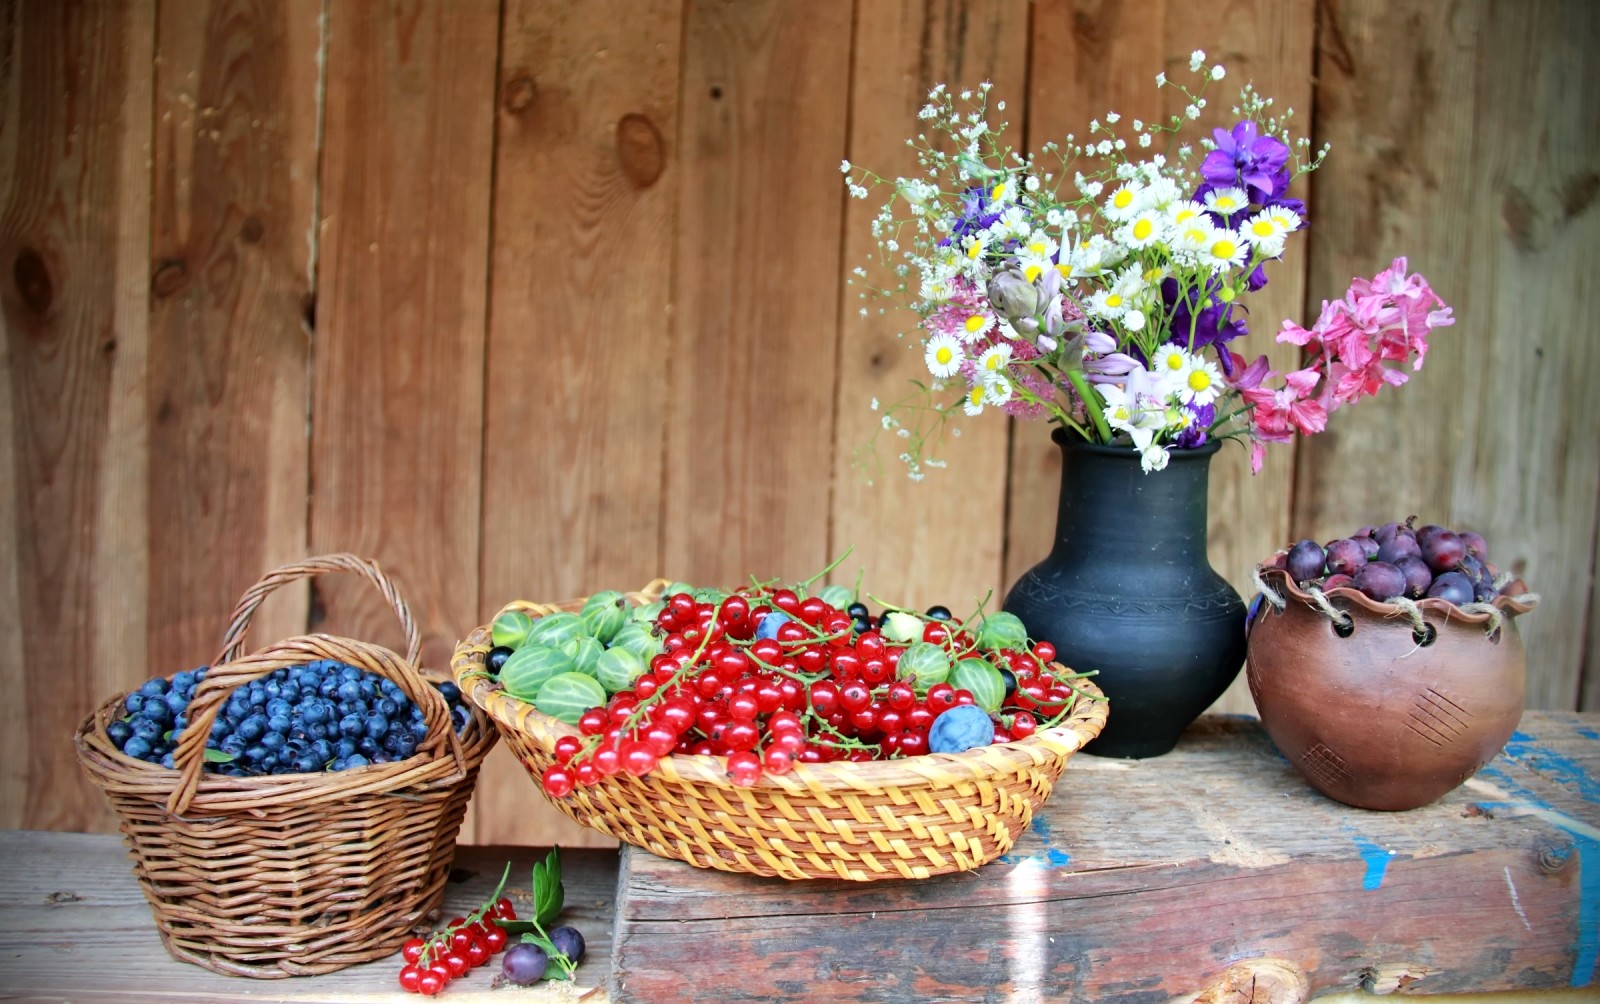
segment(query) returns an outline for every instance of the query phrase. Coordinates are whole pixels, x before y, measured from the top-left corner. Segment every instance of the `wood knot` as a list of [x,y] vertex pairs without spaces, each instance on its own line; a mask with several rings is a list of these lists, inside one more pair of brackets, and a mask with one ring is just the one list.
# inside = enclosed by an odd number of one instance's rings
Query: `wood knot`
[[512,114],[520,113],[529,107],[537,96],[537,88],[533,78],[526,73],[521,73],[507,82],[504,87],[502,102],[505,109]]
[[665,168],[665,146],[663,137],[656,125],[647,116],[629,112],[618,121],[616,132],[617,155],[622,171],[637,188],[647,188],[658,180]]
[[1405,991],[1437,970],[1432,967],[1414,962],[1378,963],[1363,970],[1361,986],[1368,994],[1387,995]]
[[1570,841],[1559,843],[1548,841],[1536,846],[1536,857],[1539,870],[1545,874],[1558,874],[1570,867],[1574,857],[1574,844]]
[[39,252],[32,248],[22,248],[14,263],[13,274],[15,285],[22,301],[29,310],[38,315],[44,315],[53,303],[54,287],[47,265]]
[[186,285],[188,277],[186,263],[180,259],[165,259],[160,262],[152,278],[151,289],[154,296],[162,298],[174,295]]
[[241,226],[239,234],[241,241],[252,244],[259,243],[264,237],[264,225],[258,217],[253,215],[246,218]]

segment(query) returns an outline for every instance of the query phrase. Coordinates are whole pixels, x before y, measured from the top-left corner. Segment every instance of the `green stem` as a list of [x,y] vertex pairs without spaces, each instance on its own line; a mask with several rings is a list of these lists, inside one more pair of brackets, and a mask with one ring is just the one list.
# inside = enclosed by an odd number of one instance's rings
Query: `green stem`
[[1109,443],[1111,438],[1098,395],[1091,388],[1082,370],[1068,370],[1066,376],[1083,401],[1087,413],[1097,432],[1100,443]]

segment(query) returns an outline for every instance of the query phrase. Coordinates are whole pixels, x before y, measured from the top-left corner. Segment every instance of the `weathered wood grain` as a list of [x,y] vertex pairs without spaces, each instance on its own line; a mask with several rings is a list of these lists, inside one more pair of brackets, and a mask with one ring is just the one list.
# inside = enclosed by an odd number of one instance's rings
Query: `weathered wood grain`
[[[1007,428],[1001,416],[957,424],[962,435],[946,438],[936,454],[950,464],[947,470],[930,470],[926,481],[913,484],[898,457],[903,445],[893,433],[878,428],[882,411],[869,408],[869,401],[894,402],[912,393],[911,379],[927,380],[914,315],[899,302],[859,296],[868,284],[885,288],[898,284],[890,268],[873,260],[877,250],[869,226],[889,190],[849,202],[844,219],[845,271],[866,267],[867,278],[843,287],[840,348],[836,392],[830,557],[854,548],[831,581],[851,585],[859,569],[869,590],[887,600],[917,609],[940,603],[965,612],[991,592],[990,610],[998,609],[1006,490]],[[1005,142],[1021,150],[1028,35],[1026,4],[1007,1],[906,0],[858,5],[852,75],[849,158],[888,178],[918,173],[913,152],[904,142],[921,127],[916,114],[934,83],[945,83],[958,92],[987,80],[995,85],[992,102],[1009,101],[1009,112],[990,111],[994,122],[1012,120]],[[875,440],[878,468],[862,452]]]
[[1580,881],[1584,857],[1600,854],[1600,743],[1594,741],[1595,716],[1529,714],[1507,751],[1484,774],[1432,806],[1405,813],[1372,813],[1337,805],[1310,790],[1250,719],[1204,718],[1175,753],[1146,762],[1074,758],[1032,829],[1010,854],[976,872],[913,883],[788,883],[698,869],[624,848],[612,996],[617,1000],[662,1000],[689,945],[716,941],[719,952],[695,954],[693,990],[676,990],[674,1000],[942,1000],[1028,999],[1165,1000],[1200,989],[1237,959],[1262,956],[1284,959],[1303,969],[1314,992],[1358,986],[1367,975],[1403,968],[1412,974],[1411,993],[1593,985],[1592,884]]
[[794,4],[771,1],[691,0],[685,12],[681,93],[680,184],[675,251],[674,310],[665,482],[664,574],[710,584],[740,582],[747,576],[804,578],[821,571],[827,562],[843,203],[838,165],[845,155],[849,94],[851,3],[841,0]]
[[[677,112],[681,3],[620,0],[577,7],[529,1],[509,5],[502,38],[496,155],[492,302],[485,385],[481,624],[511,599],[565,600],[608,588],[636,589],[661,573],[663,421],[668,414],[667,359],[672,313],[672,240],[677,202]],[[498,750],[483,767],[476,802],[480,841],[614,846],[613,839],[575,824],[549,806],[508,750]]]
[[[1034,13],[1029,105],[1029,147],[1073,133],[1083,139],[1090,119],[1117,111],[1125,122],[1182,113],[1184,101],[1175,89],[1157,89],[1154,77],[1159,71],[1194,90],[1198,79],[1188,71],[1190,52],[1198,47],[1208,53],[1207,66],[1223,63],[1229,75],[1210,87],[1205,125],[1231,126],[1227,112],[1246,81],[1276,100],[1276,108],[1294,107],[1296,135],[1309,134],[1315,9],[1311,1],[1237,0],[1221,5],[1147,4],[1136,7],[1115,3],[1072,0],[1038,4]],[[1249,474],[1248,451],[1228,443],[1212,463],[1209,505],[1209,552],[1214,567],[1247,596],[1252,566],[1287,541],[1294,446],[1278,447],[1259,476]],[[1041,427],[1019,422],[1014,430],[1010,470],[1011,504],[1007,529],[1006,586],[1047,553],[1053,543],[1060,471],[1059,453]],[[1229,346],[1249,359],[1264,352],[1280,372],[1295,365],[1296,349],[1275,344],[1274,336],[1283,318],[1303,319],[1304,276],[1311,248],[1303,239],[1269,270],[1269,286],[1248,298],[1250,335]],[[1252,710],[1242,678],[1214,706],[1233,713]],[[1301,181],[1297,196],[1307,196]]]
[[[303,321],[312,286],[318,73],[322,44],[320,0],[181,0],[160,5],[157,44],[150,338],[146,399],[150,432],[151,520],[149,598],[149,665],[154,673],[170,673],[210,661],[238,596],[269,569],[304,556],[307,544],[309,339]],[[304,587],[275,594],[257,617],[253,640],[257,645],[306,631],[309,593]]]
[[[312,978],[261,980],[222,976],[173,959],[163,948],[121,844],[112,836],[0,832],[0,853],[9,864],[0,876],[0,937],[8,947],[0,956],[0,995],[28,1000],[146,1002],[172,1001],[395,1002],[417,999],[398,988],[399,956]],[[617,856],[615,850],[562,848],[565,905],[560,921],[577,927],[586,937],[586,955],[572,984],[549,983],[511,995],[534,1004],[580,999],[602,1004],[609,968]],[[524,915],[529,905],[529,870],[548,848],[461,848],[439,923],[478,907],[495,887],[508,860],[511,864],[510,895]],[[450,984],[451,1001],[505,1001],[509,992],[489,990],[499,967],[498,961]]]
[[[375,558],[397,576],[423,630],[425,663],[442,666],[459,632],[476,617],[482,394],[495,55],[498,24],[495,4],[477,1],[447,6],[344,2],[331,9],[322,176],[322,292],[317,308],[312,445],[312,543],[315,551],[348,550]],[[317,589],[331,620],[342,632],[399,644],[392,616],[361,585],[330,581]]]
[[1315,185],[1318,205],[1333,207],[1312,231],[1311,298],[1339,296],[1353,274],[1369,275],[1403,254],[1455,310],[1456,325],[1435,333],[1424,369],[1405,386],[1333,417],[1329,432],[1308,441],[1300,454],[1295,531],[1325,541],[1364,523],[1406,516],[1478,530],[1490,543],[1491,559],[1520,573],[1545,602],[1520,625],[1541,669],[1528,680],[1530,707],[1577,706],[1600,478],[1600,441],[1593,418],[1600,401],[1600,347],[1589,333],[1600,253],[1600,139],[1593,127],[1600,77],[1589,51],[1600,30],[1600,10],[1588,3],[1513,5],[1343,2],[1325,4],[1319,54],[1318,131],[1335,149]]
[[104,828],[111,820],[103,801],[76,769],[68,739],[80,718],[112,690],[145,677],[148,437],[143,394],[148,334],[150,127],[155,19],[151,2],[83,6],[13,2],[0,7],[0,143],[6,154],[0,258],[5,264],[0,303],[5,319],[9,408],[4,417],[14,518],[0,553],[0,576],[15,582],[21,634],[0,670],[11,725],[0,739],[0,760],[26,765],[26,791],[18,791],[16,773],[5,774],[6,818],[43,828]]

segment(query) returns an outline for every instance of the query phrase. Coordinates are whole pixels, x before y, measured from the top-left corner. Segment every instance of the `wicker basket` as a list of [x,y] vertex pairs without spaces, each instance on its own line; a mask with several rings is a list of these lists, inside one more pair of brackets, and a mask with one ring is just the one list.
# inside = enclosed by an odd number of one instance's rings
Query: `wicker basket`
[[[1071,755],[1100,732],[1108,716],[1106,703],[1080,698],[1063,725],[1018,741],[951,755],[938,754],[867,763],[797,764],[789,774],[762,777],[753,787],[738,787],[729,780],[722,757],[675,755],[663,758],[655,771],[641,778],[620,772],[553,803],[577,822],[662,856],[703,867],[790,879],[833,878],[855,881],[912,878],[975,869],[1007,851],[1049,793]],[[451,665],[459,685],[493,720],[536,784],[553,760],[556,739],[578,731],[507,695],[480,673],[490,644],[489,626],[482,626],[457,646]],[[552,605],[515,602],[504,608],[534,615],[581,608],[582,600]],[[627,596],[635,604],[657,599],[662,582]]]
[[[458,832],[479,766],[498,736],[477,711],[458,739],[445,700],[417,667],[421,640],[407,607],[376,563],[348,555],[330,555],[290,565],[269,574],[243,596],[232,618],[220,655],[195,693],[186,729],[174,753],[176,769],[167,769],[122,755],[107,737],[106,725],[120,714],[125,694],[106,702],[79,727],[75,741],[80,764],[112,803],[163,942],[173,956],[220,973],[265,978],[322,974],[391,954],[441,902]],[[429,731],[414,755],[404,761],[326,773],[232,777],[203,772],[203,753],[212,723],[234,689],[273,671],[317,659],[335,659],[393,680],[422,710]],[[398,616],[407,636],[407,658],[372,644],[324,635],[294,637],[241,657],[245,631],[263,596],[285,583],[331,570],[359,573],[379,587]]]

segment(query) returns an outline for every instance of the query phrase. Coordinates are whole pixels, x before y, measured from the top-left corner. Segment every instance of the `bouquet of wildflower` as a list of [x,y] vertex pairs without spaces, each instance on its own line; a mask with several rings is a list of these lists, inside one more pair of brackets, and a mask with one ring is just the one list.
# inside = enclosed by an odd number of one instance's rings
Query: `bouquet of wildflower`
[[1161,124],[1133,120],[1127,137],[1116,112],[1090,122],[1088,138],[1048,144],[1024,157],[998,141],[1005,127],[986,120],[990,84],[956,95],[936,85],[919,116],[947,140],[911,139],[923,175],[892,181],[846,162],[841,167],[853,196],[864,199],[878,186],[892,191],[872,224],[881,263],[899,282],[871,293],[908,299],[919,320],[917,340],[932,379],[882,415],[882,425],[908,442],[901,458],[920,481],[924,466],[940,466],[928,444],[959,411],[976,416],[990,407],[1018,417],[1045,417],[1094,443],[1127,445],[1139,452],[1146,472],[1165,468],[1170,450],[1196,448],[1217,437],[1249,441],[1254,471],[1261,467],[1265,444],[1321,431],[1331,410],[1406,380],[1405,363],[1421,368],[1431,329],[1452,323],[1451,312],[1402,258],[1370,280],[1357,279],[1341,301],[1327,303],[1311,330],[1286,321],[1277,340],[1306,347],[1305,365],[1279,378],[1263,356],[1249,364],[1227,346],[1247,331],[1243,298],[1267,285],[1266,269],[1307,226],[1305,207],[1287,194],[1293,178],[1320,166],[1328,147],[1314,152],[1271,112],[1273,102],[1246,84],[1233,111],[1236,122],[1190,144],[1183,135],[1204,113],[1208,85],[1226,75],[1196,50],[1189,68],[1201,78],[1193,89],[1157,75],[1156,85],[1181,90],[1186,111]]

